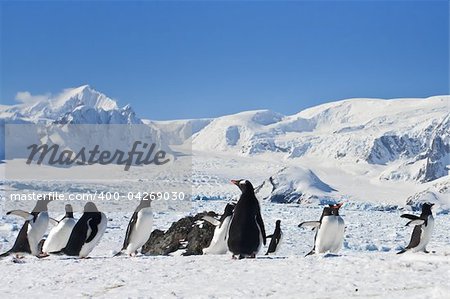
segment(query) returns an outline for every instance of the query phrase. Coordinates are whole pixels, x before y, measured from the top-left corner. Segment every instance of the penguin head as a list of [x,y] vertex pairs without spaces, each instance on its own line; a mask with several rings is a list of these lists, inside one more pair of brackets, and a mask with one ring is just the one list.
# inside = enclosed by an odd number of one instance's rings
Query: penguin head
[[155,194],[152,192],[145,195],[145,196],[141,198],[141,201],[139,206],[142,208],[146,208],[151,206],[152,198],[155,198]]
[[281,220],[276,220],[276,227],[280,227],[281,223]]
[[331,204],[329,205],[332,210],[332,214],[336,216],[339,216],[339,209],[342,207],[343,203],[337,203],[339,204],[331,205]]
[[73,213],[73,209],[71,205],[70,204],[66,204],[65,207],[65,212],[68,213]]
[[236,184],[234,185],[238,186],[242,193],[246,193],[249,192],[254,193],[254,188],[252,184],[248,180],[244,179],[241,179],[237,180],[231,180],[231,183]]
[[433,203],[429,203],[427,202],[422,205],[422,213],[428,215],[432,214],[432,210],[431,210],[434,205]]
[[322,214],[322,216],[329,216],[333,214],[333,208],[329,206],[325,206],[327,207],[324,207]]
[[36,203],[35,207],[33,210],[34,212],[38,212],[47,211],[47,206],[51,201],[55,200],[53,196],[49,196],[47,195],[42,199],[38,199]]
[[228,216],[232,215],[235,207],[235,204],[232,204],[228,203],[225,208],[224,211],[224,213],[223,214],[227,216]]
[[65,210],[66,214],[65,217],[69,218],[73,218],[73,209],[71,205],[70,204],[66,204],[65,206]]
[[89,202],[84,206],[84,210],[85,214],[87,212],[98,212],[98,210],[96,206],[93,202]]

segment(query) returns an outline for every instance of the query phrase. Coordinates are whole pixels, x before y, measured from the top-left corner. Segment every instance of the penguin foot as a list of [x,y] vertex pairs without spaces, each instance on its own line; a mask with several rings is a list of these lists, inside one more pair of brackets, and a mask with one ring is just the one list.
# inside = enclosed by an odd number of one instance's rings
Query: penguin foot
[[36,257],[40,259],[41,258],[45,258],[51,255],[48,254],[46,253],[42,253],[36,256]]
[[15,263],[22,264],[26,262],[24,261],[22,256],[22,258],[17,258],[14,256],[13,255],[12,262]]
[[426,250],[422,251],[427,254],[431,253],[430,252]]

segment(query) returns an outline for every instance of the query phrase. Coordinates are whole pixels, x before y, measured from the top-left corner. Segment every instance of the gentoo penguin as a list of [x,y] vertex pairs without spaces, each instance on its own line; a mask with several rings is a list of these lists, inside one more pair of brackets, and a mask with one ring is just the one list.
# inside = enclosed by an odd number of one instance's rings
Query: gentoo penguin
[[400,216],[411,220],[405,226],[415,225],[413,231],[409,245],[403,250],[396,254],[401,254],[407,251],[416,252],[422,251],[428,253],[426,247],[430,240],[434,227],[434,220],[431,208],[435,204],[429,203],[424,203],[422,206],[422,211],[420,217],[414,215],[406,214]]
[[233,214],[234,209],[236,205],[228,203],[225,208],[223,213],[220,219],[218,220],[214,218],[206,216],[202,218],[207,221],[216,226],[213,237],[208,247],[203,249],[203,254],[226,254],[228,250],[228,246],[227,243],[229,228]]
[[261,248],[261,243],[266,244],[266,237],[264,225],[260,210],[260,205],[255,195],[253,185],[247,180],[242,179],[240,180],[232,180],[231,182],[239,187],[242,193],[235,207],[232,219],[231,220],[227,244],[229,249],[233,255],[234,259],[237,255],[240,258],[250,257],[254,258]]
[[332,209],[332,214],[337,220],[337,228],[336,233],[334,239],[334,244],[330,250],[331,253],[338,253],[339,251],[342,247],[344,239],[345,225],[345,223],[343,219],[339,214],[339,210],[343,204],[344,203],[340,203],[335,205],[329,205]]
[[104,233],[107,225],[107,219],[104,213],[98,211],[98,210],[94,203],[89,202],[85,204],[83,216],[76,223],[71,233],[66,246],[62,251],[65,254],[71,256],[77,256],[85,259],[97,244]]
[[275,253],[277,250],[282,238],[282,233],[280,225],[281,224],[281,220],[277,220],[276,222],[276,226],[273,234],[272,235],[268,235],[267,238],[271,238],[271,242],[269,244],[268,251],[267,249],[266,255],[268,255],[270,253]]
[[132,256],[137,255],[137,250],[143,246],[148,240],[152,231],[153,215],[151,205],[151,200],[148,196],[141,199],[140,203],[134,212],[130,220],[127,228],[123,246],[120,252],[115,255],[119,255],[123,250],[127,255]]
[[334,247],[335,242],[335,238],[338,228],[338,218],[333,215],[333,211],[332,207],[328,206],[324,208],[321,217],[319,221],[311,221],[303,222],[298,225],[300,227],[313,227],[316,231],[314,242],[314,247],[306,256],[316,253],[325,253],[331,251]]
[[75,227],[76,221],[73,216],[73,210],[71,204],[65,204],[65,210],[66,214],[50,232],[48,236],[43,245],[42,251],[45,254],[56,252],[60,252],[66,246],[73,228]]
[[47,204],[54,199],[48,196],[43,199],[38,200],[31,213],[21,210],[14,210],[10,211],[5,215],[14,215],[22,217],[26,220],[20,231],[12,248],[8,251],[0,255],[0,257],[6,256],[14,253],[18,256],[23,253],[27,253],[39,257],[41,253],[40,251],[39,244],[47,229],[49,221],[48,210]]

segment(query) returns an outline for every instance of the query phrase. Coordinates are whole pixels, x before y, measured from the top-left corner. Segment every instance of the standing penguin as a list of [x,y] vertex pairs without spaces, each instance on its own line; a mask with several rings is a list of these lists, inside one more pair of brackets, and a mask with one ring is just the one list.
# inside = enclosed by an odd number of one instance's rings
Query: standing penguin
[[344,203],[340,203],[335,205],[329,205],[332,209],[332,214],[337,220],[337,228],[336,233],[334,239],[334,243],[331,249],[330,250],[331,253],[338,253],[339,251],[342,247],[344,239],[345,225],[345,223],[343,219],[339,214],[339,210],[343,204]]
[[269,247],[265,255],[267,255],[270,253],[275,253],[277,250],[282,238],[282,233],[280,223],[281,225],[281,220],[277,220],[276,222],[276,226],[273,234],[272,235],[268,235],[267,238],[271,238],[271,242],[269,243]]
[[143,246],[148,240],[152,231],[153,219],[153,215],[151,205],[151,200],[148,196],[141,199],[140,203],[134,212],[129,222],[126,233],[122,249],[119,253],[115,254],[119,256],[123,250],[127,255],[132,256],[137,254],[137,250]]
[[8,251],[0,255],[0,258],[14,253],[18,256],[20,254],[27,253],[39,257],[41,252],[40,251],[39,244],[47,229],[49,221],[48,209],[47,204],[54,199],[48,196],[43,199],[38,200],[31,213],[21,210],[14,210],[10,211],[5,215],[14,215],[22,217],[26,220],[20,231],[12,248]]
[[333,215],[333,208],[329,206],[324,208],[321,217],[319,221],[311,221],[303,222],[298,225],[300,227],[313,227],[313,230],[316,230],[313,249],[309,252],[306,256],[316,253],[325,253],[332,250],[334,247],[336,234],[338,229],[338,218]]
[[64,254],[71,256],[78,256],[85,259],[97,244],[104,233],[107,225],[107,219],[104,213],[98,211],[98,210],[94,203],[88,201],[84,208],[84,212],[82,216],[75,225],[71,233],[66,246],[62,251]]
[[254,258],[261,248],[261,243],[266,244],[266,237],[264,225],[261,215],[259,203],[255,195],[253,185],[247,180],[240,179],[242,180],[232,180],[231,182],[239,187],[242,193],[235,207],[232,219],[230,225],[228,241],[228,247],[233,255],[234,259],[236,255],[240,258],[250,257]]
[[73,210],[71,204],[65,204],[65,210],[66,214],[50,232],[48,236],[43,245],[42,251],[46,254],[55,252],[59,252],[66,246],[72,231],[76,223],[76,221],[73,216]]
[[396,254],[401,254],[407,251],[416,252],[422,251],[428,253],[426,247],[430,240],[434,227],[434,220],[431,208],[435,204],[429,203],[424,203],[422,206],[422,211],[420,216],[417,216],[409,214],[404,214],[400,216],[411,220],[405,226],[415,225],[413,231],[409,245],[403,250]]
[[202,218],[207,221],[216,226],[213,237],[208,247],[203,249],[203,254],[226,254],[228,250],[227,240],[228,238],[229,228],[233,214],[234,209],[236,205],[228,203],[225,208],[224,212],[219,220],[206,216]]

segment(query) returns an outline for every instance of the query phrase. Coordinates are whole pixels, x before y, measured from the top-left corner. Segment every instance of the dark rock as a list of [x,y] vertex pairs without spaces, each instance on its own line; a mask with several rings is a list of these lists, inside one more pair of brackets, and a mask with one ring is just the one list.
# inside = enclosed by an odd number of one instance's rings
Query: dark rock
[[180,249],[185,249],[186,251],[182,255],[201,255],[203,248],[208,247],[213,237],[215,226],[201,219],[206,215],[214,217],[218,215],[214,212],[203,212],[193,216],[188,216],[181,219],[176,222],[172,223],[171,227],[165,232],[157,229],[153,231],[149,239],[142,248],[142,253],[148,255],[167,255]]

